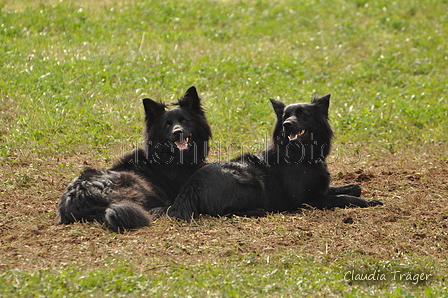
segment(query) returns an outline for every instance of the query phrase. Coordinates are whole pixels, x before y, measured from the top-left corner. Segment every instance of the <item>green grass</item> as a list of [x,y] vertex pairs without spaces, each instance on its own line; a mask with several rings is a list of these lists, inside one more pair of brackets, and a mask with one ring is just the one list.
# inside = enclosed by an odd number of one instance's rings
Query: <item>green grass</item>
[[[292,252],[270,259],[253,256],[242,258],[230,258],[223,262],[187,264],[170,263],[137,270],[131,267],[123,260],[116,260],[105,265],[110,269],[94,270],[82,270],[72,266],[58,270],[27,272],[14,270],[0,276],[0,294],[7,296],[22,297],[128,297],[159,297],[163,296],[178,297],[248,297],[279,296],[283,297],[306,296],[319,296],[370,297],[369,293],[374,292],[378,295],[389,293],[389,297],[413,297],[416,290],[427,297],[440,297],[444,290],[433,288],[434,277],[429,277],[427,281],[406,281],[404,275],[400,277],[400,273],[406,273],[416,269],[415,263],[411,266],[404,264],[365,259],[362,265],[368,273],[377,272],[376,276],[385,275],[385,281],[352,281],[347,266],[348,260],[336,262],[325,260],[317,263],[314,259],[301,257]],[[412,274],[429,273],[427,270]]]
[[7,159],[14,157],[16,148],[26,148],[36,154],[57,154],[69,150],[78,151],[82,148],[115,147],[131,135],[137,138],[141,135],[142,110],[140,99],[146,96],[168,102],[180,96],[189,85],[196,85],[204,99],[216,140],[223,142],[253,142],[270,131],[274,117],[267,98],[277,97],[289,103],[309,100],[315,95],[333,93],[331,113],[333,125],[341,142],[352,140],[375,143],[386,149],[404,144],[439,143],[447,138],[447,48],[443,34],[447,28],[446,1],[397,2],[327,1],[319,4],[306,1],[241,1],[131,1],[128,5],[106,1],[98,4],[57,3],[49,5],[20,1],[11,7],[3,7],[0,18],[2,35],[0,87],[3,130],[1,155]]
[[[274,118],[268,98],[276,98],[288,103],[311,100],[316,95],[332,94],[330,115],[336,135],[336,144],[352,144],[370,154],[384,150],[394,152],[398,148],[426,146],[447,146],[448,126],[447,88],[448,84],[448,4],[447,0],[397,1],[328,0],[320,1],[174,1],[40,1],[3,1],[0,5],[0,164],[8,165],[32,160],[35,167],[57,160],[55,172],[46,175],[73,177],[81,164],[67,164],[60,159],[83,154],[107,167],[120,153],[141,144],[143,113],[141,99],[145,97],[170,102],[180,97],[190,85],[195,85],[202,97],[214,135],[213,149],[219,144],[239,150],[260,147],[271,130]],[[298,257],[291,252],[270,261],[257,257],[233,257],[219,262],[194,264],[193,260],[177,263],[156,264],[147,271],[138,269],[138,260],[109,259],[99,268],[89,268],[88,264],[70,264],[45,270],[9,269],[0,274],[0,296],[22,297],[187,296],[315,296],[326,295],[352,297],[386,295],[390,297],[448,296],[445,277],[439,275],[426,284],[396,283],[348,283],[343,280],[343,271],[356,265],[388,270],[392,268],[446,268],[447,264],[435,265],[426,259],[411,258],[409,264],[391,263],[384,260],[365,260],[363,255],[352,260],[326,261]],[[25,192],[40,179],[40,173],[20,174],[11,172],[3,176],[2,188],[18,184]],[[235,153],[225,148],[223,155]]]

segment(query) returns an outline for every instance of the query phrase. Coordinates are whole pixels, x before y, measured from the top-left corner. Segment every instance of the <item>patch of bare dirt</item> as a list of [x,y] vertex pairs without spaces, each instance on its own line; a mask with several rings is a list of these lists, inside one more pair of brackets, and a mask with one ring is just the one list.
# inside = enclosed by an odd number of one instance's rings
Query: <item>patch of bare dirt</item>
[[272,214],[263,218],[251,218],[231,217],[213,218],[205,216],[191,223],[181,222],[166,218],[159,219],[149,227],[116,235],[98,224],[79,223],[71,225],[58,225],[56,211],[60,196],[66,186],[78,173],[85,161],[91,166],[101,167],[101,163],[83,155],[36,162],[29,160],[2,164],[0,199],[0,268],[43,269],[73,265],[86,266],[93,268],[113,259],[122,259],[139,265],[143,271],[169,264],[182,263],[211,262],[231,257],[242,257],[252,255],[268,257],[292,251],[296,254],[330,259],[336,261],[358,256],[363,256],[386,260],[400,260],[409,257],[427,257],[441,262],[445,260],[448,247],[448,165],[440,153],[435,150],[424,155],[411,153],[384,154],[366,158],[362,162],[352,165],[334,163],[330,165],[335,185],[358,182],[362,187],[364,197],[379,199],[386,205],[380,207],[327,210],[306,209],[293,214]]

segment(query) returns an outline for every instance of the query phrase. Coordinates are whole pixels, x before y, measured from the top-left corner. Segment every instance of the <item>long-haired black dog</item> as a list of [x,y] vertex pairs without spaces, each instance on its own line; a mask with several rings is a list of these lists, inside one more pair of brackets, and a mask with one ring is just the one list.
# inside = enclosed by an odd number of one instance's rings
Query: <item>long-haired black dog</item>
[[107,170],[84,169],[80,176],[74,179],[66,189],[62,196],[58,211],[61,224],[68,224],[77,221],[95,221],[105,224],[114,231],[120,231],[147,226],[151,220],[151,216],[147,211],[155,207],[168,206],[173,203],[181,187],[193,173],[203,166],[209,149],[208,142],[211,137],[211,130],[204,113],[199,97],[195,88],[191,87],[177,103],[178,107],[166,111],[167,106],[149,99],[143,99],[146,127],[146,149],[137,149],[123,156],[117,163]]
[[277,118],[270,146],[265,150],[255,154],[244,155],[228,163],[215,163],[206,165],[199,170],[186,182],[173,204],[167,208],[158,208],[152,212],[159,216],[164,213],[176,218],[188,220],[201,214],[206,214],[214,216],[232,214],[252,216],[262,215],[267,211],[295,211],[305,205],[323,209],[327,208],[356,206],[363,207],[383,204],[377,200],[360,198],[361,188],[355,184],[337,187],[330,187],[330,175],[326,165],[325,160],[330,151],[331,138],[333,134],[328,121],[328,112],[330,95],[315,99],[310,103],[303,103],[286,106],[281,102],[270,99]]

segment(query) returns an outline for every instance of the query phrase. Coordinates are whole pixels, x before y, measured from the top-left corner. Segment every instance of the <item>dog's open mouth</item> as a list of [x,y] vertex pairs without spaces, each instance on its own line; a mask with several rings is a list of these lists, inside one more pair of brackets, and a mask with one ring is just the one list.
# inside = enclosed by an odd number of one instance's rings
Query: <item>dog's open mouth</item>
[[185,137],[187,138],[177,141],[174,142],[174,143],[178,149],[182,151],[183,150],[187,149],[189,145],[189,141],[190,139],[189,137]]
[[297,132],[296,133],[292,132],[289,134],[288,138],[290,141],[295,140],[299,137],[305,134],[306,132],[306,130],[301,130]]

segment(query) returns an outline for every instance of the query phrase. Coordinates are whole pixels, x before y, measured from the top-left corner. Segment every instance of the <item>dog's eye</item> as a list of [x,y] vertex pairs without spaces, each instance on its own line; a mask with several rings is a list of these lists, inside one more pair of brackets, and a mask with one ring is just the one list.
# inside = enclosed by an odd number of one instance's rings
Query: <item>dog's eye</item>
[[165,125],[165,128],[169,128],[171,126],[171,122],[167,122]]
[[180,122],[185,124],[185,123],[189,122],[187,120],[182,118],[180,121]]

